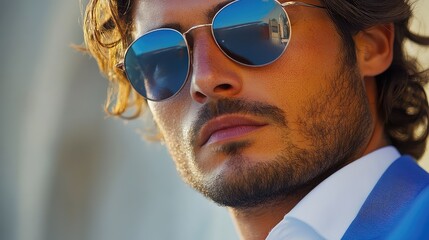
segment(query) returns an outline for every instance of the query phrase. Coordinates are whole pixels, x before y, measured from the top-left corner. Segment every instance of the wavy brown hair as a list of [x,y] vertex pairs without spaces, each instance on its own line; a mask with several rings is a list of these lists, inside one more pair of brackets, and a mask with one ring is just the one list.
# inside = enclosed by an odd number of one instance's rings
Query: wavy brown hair
[[[321,0],[343,40],[343,44],[346,51],[346,64],[356,64],[356,54],[353,36],[360,31],[371,27],[375,25],[393,23],[395,27],[394,54],[392,63],[386,71],[376,77],[379,96],[379,112],[384,121],[386,133],[393,145],[397,147],[401,153],[411,155],[418,159],[423,155],[429,132],[428,122],[429,116],[429,108],[424,86],[429,80],[428,71],[421,70],[416,60],[404,52],[404,41],[409,40],[417,44],[425,46],[429,46],[429,38],[412,33],[409,28],[409,22],[413,15],[410,2],[404,0]],[[111,115],[131,118],[139,116],[146,106],[145,100],[132,89],[123,72],[114,66],[122,59],[126,48],[133,39],[132,12],[134,0],[89,0],[84,17],[84,36],[86,48],[97,61],[102,73],[110,80],[110,87],[105,110]],[[131,108],[135,110],[131,115],[125,116],[125,112]]]
[[[85,50],[89,52],[97,61],[101,72],[108,78],[110,83],[107,100],[105,104],[105,111],[110,115],[131,119],[139,116],[146,106],[145,101],[142,97],[133,90],[123,71],[115,67],[123,58],[126,49],[133,39],[131,34],[133,27],[131,18],[133,5],[134,1],[128,0],[89,0],[84,16],[84,24],[83,28],[84,32]],[[126,117],[125,112],[132,107],[134,111]]]

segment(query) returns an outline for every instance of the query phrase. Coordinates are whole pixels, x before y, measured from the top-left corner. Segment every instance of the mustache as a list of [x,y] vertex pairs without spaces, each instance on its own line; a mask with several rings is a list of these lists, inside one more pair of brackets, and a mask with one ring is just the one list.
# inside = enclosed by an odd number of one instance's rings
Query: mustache
[[286,115],[283,110],[273,105],[267,104],[262,102],[254,101],[249,101],[238,99],[220,99],[214,102],[210,102],[203,106],[198,112],[196,120],[192,123],[191,128],[191,143],[193,144],[196,142],[199,132],[205,123],[217,117],[227,114],[231,114],[238,113],[242,114],[258,116],[266,118],[282,126],[287,126]]

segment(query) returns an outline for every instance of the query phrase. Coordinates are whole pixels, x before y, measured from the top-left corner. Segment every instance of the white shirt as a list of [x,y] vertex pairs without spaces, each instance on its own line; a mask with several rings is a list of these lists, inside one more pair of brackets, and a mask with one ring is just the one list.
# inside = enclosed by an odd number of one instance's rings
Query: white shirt
[[377,150],[347,165],[323,181],[302,199],[270,232],[266,240],[274,240],[295,239],[304,240],[327,239],[332,240],[341,238],[357,215],[364,202],[378,181],[386,170],[400,155],[396,148],[389,146]]

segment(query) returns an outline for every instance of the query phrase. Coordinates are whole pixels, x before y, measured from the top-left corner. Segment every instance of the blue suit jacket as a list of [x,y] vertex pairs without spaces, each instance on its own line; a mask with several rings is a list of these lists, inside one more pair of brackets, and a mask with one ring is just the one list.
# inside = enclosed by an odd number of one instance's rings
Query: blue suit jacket
[[342,239],[390,239],[394,240],[411,239],[429,239],[429,174],[417,165],[417,163],[410,156],[403,156],[391,165],[382,176],[368,197],[357,216],[347,230]]

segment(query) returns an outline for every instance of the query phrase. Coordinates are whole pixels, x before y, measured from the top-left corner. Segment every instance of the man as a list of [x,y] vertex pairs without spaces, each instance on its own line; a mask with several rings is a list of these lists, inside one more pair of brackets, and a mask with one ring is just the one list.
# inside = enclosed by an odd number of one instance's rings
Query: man
[[207,1],[191,0],[101,1],[93,0],[88,3],[84,28],[87,47],[116,88],[113,92],[116,102],[108,101],[107,108],[112,115],[122,115],[132,104],[136,109],[136,117],[146,105],[153,117],[183,179],[198,191],[219,204],[228,207],[242,239],[379,239],[408,237],[418,239],[429,236],[422,224],[428,223],[427,210],[420,207],[428,203],[429,175],[417,166],[414,160],[422,156],[428,132],[429,107],[423,88],[428,79],[404,53],[402,43],[407,38],[420,45],[429,45],[429,39],[409,32],[408,22],[412,14],[408,4],[402,0],[369,1],[309,0],[294,2],[269,0]]

